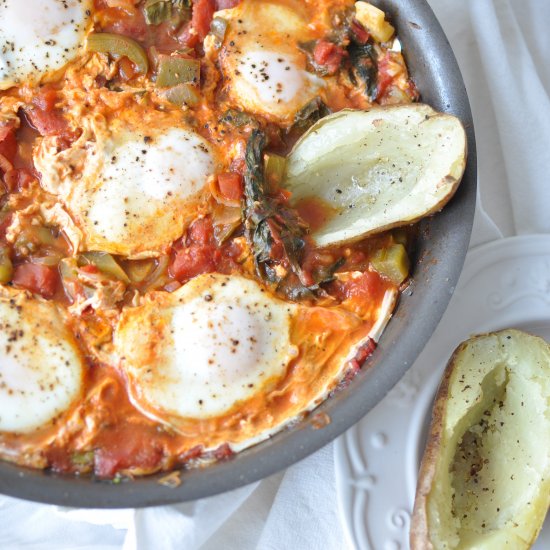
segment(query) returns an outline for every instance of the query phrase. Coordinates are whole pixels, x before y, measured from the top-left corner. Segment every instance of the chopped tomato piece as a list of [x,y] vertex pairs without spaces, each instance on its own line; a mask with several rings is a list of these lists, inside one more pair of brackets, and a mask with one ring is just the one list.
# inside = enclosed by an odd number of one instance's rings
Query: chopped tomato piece
[[155,445],[155,440],[147,433],[135,426],[130,425],[118,430],[109,437],[108,445],[101,446],[96,450],[94,458],[94,469],[96,476],[104,478],[111,478],[119,471],[130,467],[151,470],[157,467],[163,456],[163,450],[159,445]]
[[366,360],[375,350],[377,346],[376,342],[373,339],[369,338],[366,343],[361,346],[357,352],[354,358],[350,361],[350,365],[353,371],[358,371],[362,367]]
[[56,447],[55,446],[47,449],[45,452],[47,459],[52,471],[57,472],[70,473],[72,470],[72,463],[70,455],[68,455],[65,449]]
[[195,31],[199,37],[199,40],[202,42],[210,30],[210,26],[214,13],[216,10],[216,4],[215,0],[197,0],[193,5],[192,20],[192,24]]
[[389,54],[385,54],[378,62],[378,74],[377,91],[377,95],[376,99],[378,100],[382,98],[386,92],[393,80],[393,76],[389,73],[390,59]]
[[57,92],[51,88],[45,87],[40,90],[40,94],[33,100],[35,106],[25,111],[30,125],[43,136],[58,136],[70,140],[75,137],[69,128],[68,123],[60,109],[56,108],[57,99]]
[[320,65],[324,65],[327,61],[330,55],[335,48],[335,44],[324,40],[319,40],[315,46],[313,53],[314,59],[316,63]]
[[101,10],[97,15],[102,31],[115,33],[127,36],[139,41],[143,41],[147,38],[148,28],[143,12],[136,7],[126,5],[123,7],[111,7]]
[[229,240],[222,248],[216,256],[216,271],[222,273],[231,274],[239,269],[239,258],[242,257],[244,250],[242,244],[233,240]]
[[353,34],[353,37],[357,43],[362,44],[366,44],[370,37],[370,33],[366,30],[364,26],[355,19],[353,19],[350,26],[351,30]]
[[182,32],[179,34],[178,39],[183,45],[190,48],[194,48],[199,42],[198,36],[194,32],[191,23],[188,23],[184,28]]
[[233,240],[229,240],[222,248],[222,252],[224,257],[232,260],[236,260],[244,254],[245,250],[245,246],[241,242]]
[[17,151],[16,131],[14,126],[7,124],[9,125],[0,126],[0,155],[4,156],[9,162],[13,162],[15,156]]
[[139,73],[135,65],[128,57],[124,56],[120,58],[118,65],[120,75],[124,81],[130,80]]
[[214,244],[214,232],[211,219],[207,217],[201,218],[194,221],[187,231],[188,242],[203,245]]
[[9,171],[4,174],[4,182],[9,192],[19,191],[28,187],[29,187],[30,183],[36,179],[34,175],[28,170],[23,168],[24,169],[13,169]]
[[184,30],[180,37],[180,41],[189,47],[194,47],[203,42],[204,39],[210,30],[210,25],[214,14],[216,10],[216,0],[198,0],[193,3],[192,14],[192,18],[190,23]]
[[231,448],[228,443],[224,443],[217,448],[213,452],[214,457],[218,460],[226,460],[230,458],[235,454],[233,450]]
[[227,173],[223,173],[218,176],[218,183],[221,194],[228,200],[238,201],[242,198],[243,192],[243,179],[240,173],[229,172]]
[[183,282],[201,274],[216,271],[216,266],[214,257],[215,249],[210,247],[206,248],[198,245],[192,245],[187,248],[177,251],[169,270],[172,276],[179,281]]
[[381,303],[385,293],[391,284],[386,282],[377,272],[367,271],[357,277],[351,278],[345,282],[336,280],[330,284],[330,292],[337,298],[343,301],[348,300],[353,300],[354,307],[368,309],[375,303]]
[[179,45],[172,22],[166,20],[155,27],[154,44],[157,51],[164,52],[170,52],[179,48]]
[[39,294],[46,298],[51,298],[55,294],[58,283],[58,273],[54,268],[44,265],[28,263],[17,266],[15,269],[12,281],[15,285],[29,290],[34,293]]
[[43,136],[62,135],[68,128],[68,123],[59,110],[43,110],[37,107],[26,111],[29,121],[34,128]]
[[202,445],[198,445],[193,447],[187,451],[178,456],[178,460],[183,463],[199,458],[203,455],[204,449]]
[[361,296],[371,296],[380,294],[381,279],[378,273],[370,271],[365,271],[359,278],[351,280],[345,283],[345,292],[346,298]]
[[319,40],[316,45],[313,52],[313,57],[316,64],[325,68],[328,74],[334,74],[339,68],[343,58],[346,53],[344,49],[331,42],[323,40]]
[[40,89],[39,93],[33,100],[34,105],[43,111],[54,111],[57,100],[57,91],[53,88],[46,86]]

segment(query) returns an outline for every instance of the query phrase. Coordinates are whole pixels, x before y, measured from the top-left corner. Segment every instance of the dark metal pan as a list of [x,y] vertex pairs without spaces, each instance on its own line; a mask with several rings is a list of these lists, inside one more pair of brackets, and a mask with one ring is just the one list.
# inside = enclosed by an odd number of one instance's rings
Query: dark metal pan
[[349,386],[326,401],[317,409],[330,417],[332,423],[321,429],[313,429],[310,419],[305,420],[225,462],[201,469],[182,472],[182,484],[174,489],[159,485],[157,476],[115,484],[30,470],[0,462],[0,493],[41,502],[84,507],[140,507],[193,500],[229,490],[265,477],[289,466],[326,445],[369,412],[389,391],[413,363],[432,334],[447,306],[462,268],[473,222],[476,192],[476,160],[473,124],[468,99],[460,71],[450,46],[436,18],[425,0],[381,0],[375,4],[390,13],[397,27],[410,71],[421,93],[422,100],[436,109],[457,115],[466,125],[469,143],[469,157],[466,172],[457,194],[441,213],[421,222],[412,287],[401,298],[396,314],[389,324],[374,354]]

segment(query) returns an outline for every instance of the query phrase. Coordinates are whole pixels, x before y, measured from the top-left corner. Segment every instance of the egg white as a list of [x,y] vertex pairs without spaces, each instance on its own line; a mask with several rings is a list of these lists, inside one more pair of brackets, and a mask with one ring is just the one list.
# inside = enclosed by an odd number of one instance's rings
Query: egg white
[[172,126],[167,122],[148,127],[147,122],[112,121],[109,125],[98,116],[79,121],[83,135],[67,149],[59,151],[56,138],[43,138],[35,150],[34,160],[41,177],[41,184],[46,190],[58,196],[64,204],[82,235],[82,239],[72,245],[82,250],[100,250],[133,258],[157,255],[183,232],[185,222],[197,204],[196,198],[204,186],[208,176],[214,172],[215,162],[211,146],[201,137],[183,124]]
[[0,90],[24,83],[37,83],[45,74],[58,70],[77,56],[91,22],[91,0],[1,0],[0,5]]
[[287,125],[293,122],[296,113],[317,96],[324,81],[306,70],[306,56],[298,47],[298,43],[307,41],[311,37],[307,19],[298,4],[282,4],[268,1],[243,0],[239,6],[220,12],[219,16],[228,21],[228,28],[219,56],[220,66],[224,80],[224,89],[234,106],[249,112],[264,115],[278,123]]
[[[345,374],[349,361],[353,360],[360,349],[370,341],[377,344],[392,315],[397,299],[397,290],[387,290],[381,304],[376,308],[375,321],[366,338],[362,339],[347,349],[341,350],[340,371],[332,378],[327,378],[320,391],[310,400],[301,404],[301,409],[298,415],[287,417],[284,422],[255,434],[251,437],[229,443],[233,452],[237,453],[263,441],[274,435],[286,426],[291,424],[304,415],[313,411],[326,400]],[[338,321],[335,317],[335,329],[338,325]],[[345,321],[343,317],[339,321]]]
[[[132,402],[145,415],[187,435],[195,434],[207,447],[212,443],[205,422],[218,419],[250,406],[236,433],[229,427],[226,441],[236,452],[267,438],[301,415],[317,407],[337,385],[361,346],[371,340],[378,341],[395,305],[396,291],[389,291],[372,316],[373,325],[367,336],[347,338],[362,324],[356,316],[340,308],[312,308],[284,302],[271,295],[257,282],[236,275],[206,274],[198,276],[174,293],[158,292],[149,294],[137,308],[125,308],[115,333],[114,347],[120,368],[125,373]],[[284,411],[255,410],[254,399],[282,395],[288,400]],[[319,316],[325,319],[322,334],[313,334],[308,327],[317,326]],[[251,420],[251,414],[263,417],[261,425]],[[283,386],[278,386],[288,375],[290,367],[293,374]],[[296,328],[305,340],[296,342]]]
[[128,377],[134,403],[143,413],[163,422],[170,418],[207,418],[220,415],[229,410],[236,404],[260,392],[274,379],[281,377],[297,354],[297,348],[290,343],[290,321],[296,307],[274,298],[255,282],[242,277],[208,274],[194,279],[173,294],[159,293],[150,295],[146,303],[139,308],[128,309],[124,312],[115,337],[115,346],[122,358],[121,364]]
[[63,321],[56,306],[51,302],[40,301],[29,297],[24,293],[9,292],[3,289],[0,298],[0,432],[19,433],[26,433],[46,425],[65,411],[81,394],[84,367],[81,355],[72,336]]

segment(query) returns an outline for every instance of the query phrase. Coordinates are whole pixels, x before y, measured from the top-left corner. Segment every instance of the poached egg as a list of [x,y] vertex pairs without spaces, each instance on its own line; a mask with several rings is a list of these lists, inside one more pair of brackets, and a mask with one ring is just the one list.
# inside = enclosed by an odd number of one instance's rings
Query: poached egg
[[76,57],[84,41],[86,33],[91,23],[91,0],[1,0],[0,5],[0,91],[24,83],[38,83],[44,75],[58,70]]
[[219,12],[219,16],[227,21],[228,26],[223,45],[219,53],[220,68],[225,82],[224,87],[231,103],[236,107],[249,112],[263,115],[275,122],[286,125],[292,124],[296,115],[307,103],[316,98],[324,81],[306,70],[307,57],[298,47],[299,42],[306,42],[312,38],[306,14],[298,3],[278,3],[267,0],[243,0],[237,7]]
[[82,235],[81,242],[73,243],[79,251],[96,250],[135,258],[156,256],[182,234],[187,219],[192,219],[198,202],[198,197],[208,177],[215,170],[215,160],[212,148],[203,138],[181,122],[173,126],[159,114],[150,125],[145,121],[113,120],[108,123],[101,117],[90,117],[80,122],[82,134],[69,148],[60,151],[55,137],[42,139],[35,149],[34,156],[35,165],[41,175],[41,183],[44,189],[59,197]]
[[241,450],[269,436],[319,404],[339,383],[361,346],[378,338],[395,305],[395,293],[391,292],[372,312],[367,323],[343,308],[308,307],[279,300],[259,283],[241,276],[212,273],[198,276],[173,293],[155,292],[144,297],[140,306],[124,310],[115,333],[114,352],[127,380],[129,394],[135,407],[146,416],[175,430],[187,438],[189,449],[199,444],[208,450],[227,442],[234,451]]
[[281,376],[292,359],[297,356],[297,348],[290,343],[290,320],[297,306],[285,303],[272,297],[255,282],[241,277],[209,274],[197,277],[172,294],[157,293],[140,308],[126,310],[120,323],[116,338],[116,347],[124,351],[123,366],[129,378],[135,404],[146,414],[160,418],[179,417],[207,418],[225,413],[236,404],[263,390],[273,379]]
[[46,426],[67,410],[81,394],[84,369],[83,359],[74,339],[54,303],[42,301],[29,297],[23,292],[9,291],[3,288],[0,298],[0,432],[15,433],[27,433]]

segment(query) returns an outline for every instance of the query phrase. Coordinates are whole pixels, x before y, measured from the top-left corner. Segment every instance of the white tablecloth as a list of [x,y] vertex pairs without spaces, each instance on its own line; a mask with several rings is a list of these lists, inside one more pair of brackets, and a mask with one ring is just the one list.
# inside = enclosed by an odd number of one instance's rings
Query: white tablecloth
[[[550,0],[429,0],[451,42],[465,78],[473,111],[477,138],[479,174],[479,199],[471,245],[517,234],[550,233],[550,32]],[[227,494],[188,504],[142,510],[99,511],[59,509],[53,506],[40,505],[0,496],[0,548],[8,550],[21,548],[47,550],[79,549],[168,550],[220,549],[340,550],[346,545],[341,523],[338,516],[332,446],[328,446],[300,463],[263,481]]]

